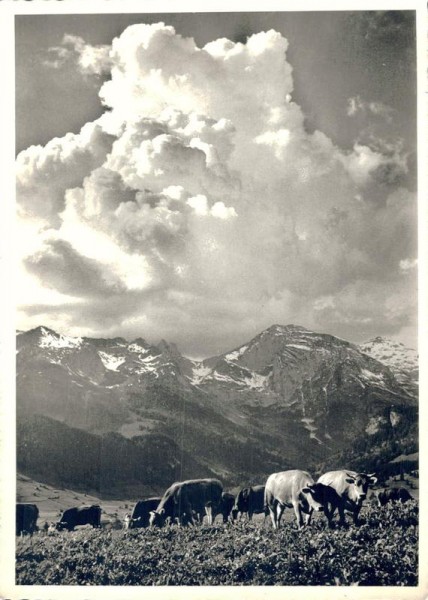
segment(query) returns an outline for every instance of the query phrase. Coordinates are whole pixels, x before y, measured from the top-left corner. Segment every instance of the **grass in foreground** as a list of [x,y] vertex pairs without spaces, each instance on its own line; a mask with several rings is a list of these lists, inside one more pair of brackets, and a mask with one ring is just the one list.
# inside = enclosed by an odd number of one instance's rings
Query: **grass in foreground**
[[261,521],[250,523],[245,521],[234,524],[183,528],[174,526],[159,530],[150,529],[127,531],[82,530],[71,533],[62,532],[49,536],[41,534],[17,540],[16,567],[16,583],[24,585],[38,584],[43,585],[315,585],[416,586],[417,579],[418,507],[416,502],[380,508],[367,507],[364,512],[364,523],[358,528],[351,525],[342,529],[329,530],[321,518],[308,528],[298,532],[295,523],[287,523],[277,533]]

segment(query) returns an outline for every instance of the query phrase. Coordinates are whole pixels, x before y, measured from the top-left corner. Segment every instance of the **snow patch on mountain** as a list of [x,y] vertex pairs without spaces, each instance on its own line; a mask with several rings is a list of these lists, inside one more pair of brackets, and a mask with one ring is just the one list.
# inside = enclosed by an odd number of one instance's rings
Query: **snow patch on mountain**
[[314,426],[314,419],[305,417],[304,416],[301,420],[306,430],[309,431],[310,437],[311,439],[315,439],[319,444],[323,443],[315,434],[318,428]]
[[382,373],[375,373],[365,368],[361,368],[360,373],[361,371],[361,377],[366,380],[375,381],[382,383],[384,382],[384,377]]
[[195,385],[199,385],[207,376],[211,374],[212,369],[206,366],[202,363],[194,363],[195,365],[192,370],[192,374],[191,378],[189,378],[191,383]]
[[247,378],[244,378],[243,383],[245,383],[245,385],[251,389],[261,389],[265,388],[269,375],[265,376],[258,373],[252,372],[251,377]]
[[105,352],[99,351],[98,353],[103,364],[106,369],[113,371],[118,371],[119,366],[125,362],[126,358],[122,356],[117,356],[111,355]]
[[236,350],[225,355],[225,359],[231,361],[236,360],[247,350],[248,346],[246,345]]
[[309,346],[301,344],[286,344],[287,349],[289,347],[300,349],[302,349],[308,351],[313,350]]
[[359,348],[363,353],[368,355],[394,370],[415,371],[418,369],[418,354],[416,350],[404,346],[404,344],[385,338],[379,336],[360,345]]
[[61,334],[55,334],[42,327],[41,330],[42,336],[39,343],[39,347],[44,348],[79,348],[82,344],[84,340],[80,337],[73,337],[65,336]]
[[386,421],[386,418],[381,416],[377,416],[375,417],[371,417],[365,429],[366,433],[369,435],[373,435],[379,432],[380,428],[385,425]]
[[220,373],[216,371],[213,371],[211,375],[210,375],[205,379],[214,379],[221,382],[231,383],[235,385],[244,385],[242,381],[237,380],[227,375]]
[[159,376],[159,356],[150,355],[144,358],[139,357],[138,364],[139,365],[135,371],[136,373],[140,375],[148,373],[154,373],[157,379]]
[[149,351],[149,349],[143,347],[136,343],[131,343],[133,344],[128,345],[128,349],[130,352],[142,354],[147,354]]

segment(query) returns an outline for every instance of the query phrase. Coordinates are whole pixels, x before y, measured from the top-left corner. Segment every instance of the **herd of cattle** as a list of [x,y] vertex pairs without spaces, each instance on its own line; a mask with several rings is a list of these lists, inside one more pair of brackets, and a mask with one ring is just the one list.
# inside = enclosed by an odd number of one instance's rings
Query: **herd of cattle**
[[[241,489],[236,496],[223,490],[222,483],[216,479],[198,479],[175,483],[168,488],[162,497],[155,497],[138,501],[130,514],[125,515],[124,528],[129,529],[154,526],[161,527],[167,523],[177,522],[183,525],[201,523],[206,515],[208,524],[212,525],[217,515],[222,514],[223,522],[234,521],[241,515],[246,514],[250,520],[255,513],[270,515],[274,529],[278,529],[285,507],[293,508],[299,529],[310,524],[313,512],[323,512],[330,528],[333,526],[333,516],[337,509],[339,516],[339,525],[345,525],[345,511],[352,514],[354,523],[358,525],[358,517],[370,485],[376,484],[377,479],[374,475],[345,470],[334,471],[323,474],[316,483],[308,473],[299,469],[270,474],[265,484]],[[97,505],[66,509],[58,522],[50,525],[45,524],[46,530],[64,530],[73,531],[76,526],[87,525],[97,528],[101,526],[101,507]],[[16,510],[16,534],[32,533],[38,529],[37,522],[39,511],[37,505],[18,503]],[[405,488],[391,488],[377,491],[375,495],[379,506],[396,501],[405,502],[413,498]]]

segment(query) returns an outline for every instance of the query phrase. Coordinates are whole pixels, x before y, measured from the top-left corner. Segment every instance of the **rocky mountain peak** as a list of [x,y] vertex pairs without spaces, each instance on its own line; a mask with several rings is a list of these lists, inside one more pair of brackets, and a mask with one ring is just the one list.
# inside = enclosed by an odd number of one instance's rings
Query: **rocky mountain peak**
[[178,349],[178,348],[175,343],[169,343],[164,340],[164,339],[160,339],[162,340],[157,344],[157,348],[160,350],[162,354],[165,354],[170,356],[173,358],[181,358],[182,356]]
[[[300,326],[274,324],[250,340],[223,354],[203,361],[193,361],[182,356],[175,344],[162,340],[156,347],[140,337],[130,343],[122,338],[100,340],[67,336],[42,327],[17,336],[17,410],[19,418],[40,415],[95,434],[112,433],[133,440],[152,439],[157,452],[158,436],[186,445],[204,466],[218,473],[265,473],[267,468],[284,468],[284,456],[292,464],[305,464],[322,459],[350,445],[356,437],[382,433],[390,437],[388,429],[414,423],[417,406],[417,389],[369,352],[375,348],[385,350],[385,343],[375,342],[364,349],[334,336],[312,331]],[[247,461],[249,448],[260,448],[260,464],[254,472],[254,457]],[[404,356],[402,347],[391,347],[395,353]],[[183,439],[183,422],[187,430]]]
[[411,348],[406,347],[403,343],[383,337],[378,336],[358,346],[361,352],[370,356],[390,368],[402,378],[404,374],[410,375],[413,379],[417,378],[418,366],[419,359],[417,351]]

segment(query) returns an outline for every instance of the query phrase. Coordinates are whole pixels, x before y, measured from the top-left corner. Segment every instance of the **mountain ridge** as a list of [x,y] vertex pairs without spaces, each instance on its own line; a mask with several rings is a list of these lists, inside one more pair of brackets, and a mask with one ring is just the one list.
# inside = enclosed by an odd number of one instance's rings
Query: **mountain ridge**
[[183,356],[175,345],[163,340],[154,346],[141,337],[130,342],[120,337],[111,339],[65,336],[42,326],[17,335],[17,420],[43,416],[60,422],[65,426],[97,435],[115,434],[136,444],[161,436],[181,452],[196,457],[199,467],[232,483],[247,479],[256,481],[267,471],[313,465],[352,446],[353,440],[363,438],[374,439],[391,436],[396,432],[417,426],[417,384],[401,368],[398,372],[364,352],[357,345],[328,334],[317,333],[300,326],[274,324],[235,349],[213,357],[198,361]]

